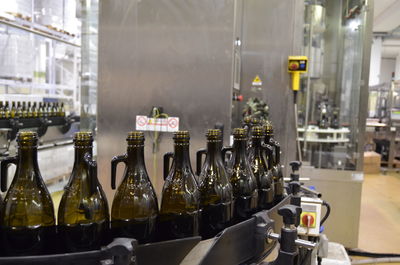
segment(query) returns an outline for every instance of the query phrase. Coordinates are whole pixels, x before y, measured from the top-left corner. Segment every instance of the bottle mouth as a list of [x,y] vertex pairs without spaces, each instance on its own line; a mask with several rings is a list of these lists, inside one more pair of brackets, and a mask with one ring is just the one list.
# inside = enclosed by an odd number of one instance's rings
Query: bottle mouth
[[207,140],[211,142],[217,142],[222,140],[222,133],[220,129],[208,129],[206,135]]
[[235,128],[233,132],[234,139],[241,140],[247,140],[247,130],[244,128]]
[[82,132],[76,132],[74,136],[74,140],[75,146],[91,146],[93,141],[93,136],[92,132],[84,131]]
[[127,137],[126,140],[129,141],[133,140],[138,141],[143,141],[145,140],[144,133],[139,131],[132,131],[130,132],[129,132]]
[[177,140],[180,141],[189,141],[190,139],[190,135],[188,131],[178,131],[174,133],[173,138],[173,139],[177,141]]
[[128,147],[139,147],[144,146],[144,139],[145,141],[144,133],[139,131],[133,131],[129,132],[127,137],[126,140],[128,144]]
[[38,135],[36,132],[32,131],[22,131],[17,134],[17,140],[18,144],[20,147],[27,146],[36,146],[37,144],[38,139]]
[[264,130],[266,135],[271,136],[273,133],[273,127],[270,121],[267,121],[265,125],[264,126]]
[[255,138],[261,138],[265,137],[265,132],[261,126],[254,126],[252,129],[252,137]]

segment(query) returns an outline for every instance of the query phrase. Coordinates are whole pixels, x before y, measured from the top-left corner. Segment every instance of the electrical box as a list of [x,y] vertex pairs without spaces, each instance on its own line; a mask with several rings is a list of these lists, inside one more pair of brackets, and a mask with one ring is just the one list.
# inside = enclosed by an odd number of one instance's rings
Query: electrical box
[[302,212],[300,218],[300,224],[298,227],[298,234],[308,236],[319,236],[320,232],[321,211],[322,207],[322,200],[317,198],[301,197],[301,204]]

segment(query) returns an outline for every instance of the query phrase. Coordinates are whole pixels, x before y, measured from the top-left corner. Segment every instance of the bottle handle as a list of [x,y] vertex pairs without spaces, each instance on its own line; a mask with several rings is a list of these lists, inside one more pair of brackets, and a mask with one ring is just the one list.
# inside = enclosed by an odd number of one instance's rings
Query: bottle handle
[[222,147],[221,154],[222,152],[222,157],[224,165],[226,165],[226,154],[227,152],[231,152],[233,151],[233,147],[229,146],[224,146],[226,147]]
[[271,157],[273,154],[273,147],[271,145],[263,143],[262,146],[262,147],[264,150],[264,154],[266,158],[265,159],[267,163],[268,169],[271,169],[272,167],[272,161]]
[[114,191],[116,188],[116,179],[117,165],[121,162],[127,163],[126,162],[127,156],[126,154],[124,155],[114,156],[111,161],[111,186]]
[[8,157],[2,160],[1,163],[0,177],[1,181],[1,190],[2,192],[6,192],[7,191],[8,175],[8,168],[9,164],[12,164],[17,165],[18,160],[18,156],[14,156],[12,157]]
[[92,155],[88,153],[87,152],[84,156],[84,160],[87,165],[89,169],[88,170],[90,177],[91,180],[90,185],[90,194],[92,194],[96,191],[97,183],[97,162],[92,159]]
[[206,154],[207,152],[205,148],[201,148],[203,149],[199,149],[196,153],[196,175],[199,176],[200,176],[202,163],[202,156]]
[[173,158],[174,154],[173,152],[168,152],[164,154],[163,162],[164,161],[163,168],[164,182],[167,178],[170,170],[170,160]]

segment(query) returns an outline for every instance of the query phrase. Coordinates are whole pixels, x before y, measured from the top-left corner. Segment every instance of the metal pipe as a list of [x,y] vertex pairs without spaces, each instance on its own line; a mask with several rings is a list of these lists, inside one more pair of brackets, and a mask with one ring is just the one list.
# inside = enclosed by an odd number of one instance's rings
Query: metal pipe
[[32,33],[54,40],[65,43],[66,44],[77,47],[79,47],[81,46],[76,44],[62,39],[51,35],[43,32],[26,27],[13,23],[8,21],[2,20],[0,18],[0,23],[2,24],[26,31]]
[[[304,129],[303,140],[304,138],[303,145],[303,150],[305,154],[306,155],[302,156],[307,158],[307,131],[309,119],[308,117],[309,115],[310,99],[310,90],[311,84],[310,86],[311,78],[311,74],[309,70],[307,74],[307,75],[306,100],[306,107],[305,118]],[[310,23],[309,34],[310,34],[308,46],[309,66],[308,68],[311,69],[310,65],[313,64],[313,59],[315,58],[311,58],[312,37],[313,33],[313,26],[312,19],[310,19]],[[310,17],[312,18],[314,13],[314,9],[312,7],[311,9],[311,13]]]
[[317,245],[317,243],[312,242],[300,239],[296,239],[295,242],[295,244],[299,247],[301,247],[309,249],[314,249]]

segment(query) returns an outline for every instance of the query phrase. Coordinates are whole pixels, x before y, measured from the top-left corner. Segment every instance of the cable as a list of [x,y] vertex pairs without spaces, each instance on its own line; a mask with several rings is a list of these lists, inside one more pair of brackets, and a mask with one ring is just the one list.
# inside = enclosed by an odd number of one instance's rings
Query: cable
[[296,141],[298,156],[300,162],[302,162],[302,158],[301,147],[299,139],[298,126],[298,119],[297,96],[297,91],[292,91],[294,92],[293,97],[294,95],[294,113],[295,123],[296,137]]
[[400,254],[394,253],[377,253],[369,252],[357,249],[346,249],[346,250],[349,255],[356,256],[369,257],[376,258],[393,257],[400,257]]
[[320,226],[322,226],[325,221],[326,221],[329,216],[331,211],[331,206],[330,208],[329,202],[328,204],[325,200],[324,202],[323,200],[322,205],[324,205],[327,209],[325,216],[322,219],[320,223]]
[[392,258],[388,257],[390,258],[378,258],[372,259],[358,260],[352,261],[351,265],[352,264],[370,264],[387,263],[398,263],[400,262],[400,258]]

